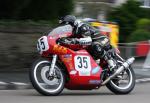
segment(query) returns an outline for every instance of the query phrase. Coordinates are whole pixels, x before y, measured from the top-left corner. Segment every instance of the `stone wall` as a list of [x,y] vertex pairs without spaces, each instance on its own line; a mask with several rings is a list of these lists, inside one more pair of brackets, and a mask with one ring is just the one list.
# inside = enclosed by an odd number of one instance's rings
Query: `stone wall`
[[2,28],[1,26],[0,31],[0,71],[28,71],[28,70],[33,62],[39,55],[37,52],[36,47],[37,39],[42,36],[45,31],[48,31],[49,27],[47,27],[40,29],[39,27],[33,28],[18,28],[12,29],[15,27],[9,28],[4,27]]

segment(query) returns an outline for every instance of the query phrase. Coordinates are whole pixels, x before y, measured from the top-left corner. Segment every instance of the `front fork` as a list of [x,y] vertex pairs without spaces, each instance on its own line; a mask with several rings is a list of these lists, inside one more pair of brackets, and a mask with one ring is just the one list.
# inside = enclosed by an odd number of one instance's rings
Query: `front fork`
[[54,76],[54,75],[55,71],[54,73],[55,69],[54,67],[55,67],[58,55],[54,54],[56,55],[53,55],[51,65],[49,69],[49,76]]

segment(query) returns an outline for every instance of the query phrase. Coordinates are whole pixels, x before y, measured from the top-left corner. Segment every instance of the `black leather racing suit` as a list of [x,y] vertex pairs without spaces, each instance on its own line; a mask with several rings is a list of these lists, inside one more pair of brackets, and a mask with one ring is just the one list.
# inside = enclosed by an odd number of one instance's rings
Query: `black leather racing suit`
[[83,22],[80,20],[76,20],[74,24],[75,25],[71,25],[73,29],[73,31],[72,31],[74,35],[74,37],[63,37],[59,39],[60,43],[67,44],[75,44],[86,45],[90,45],[90,46],[92,50],[90,52],[93,54],[97,54],[93,56],[95,57],[98,58],[103,58],[107,61],[108,61],[109,66],[112,68],[116,67],[115,66],[114,62],[113,64],[110,57],[107,52],[110,49],[112,49],[112,45],[111,47],[110,42],[107,36],[101,35],[100,32],[93,27],[88,24]]

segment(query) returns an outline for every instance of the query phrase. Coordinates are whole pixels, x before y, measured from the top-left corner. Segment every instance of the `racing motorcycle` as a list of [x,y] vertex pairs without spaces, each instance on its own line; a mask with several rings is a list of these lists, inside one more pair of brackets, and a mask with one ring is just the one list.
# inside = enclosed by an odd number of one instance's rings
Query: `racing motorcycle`
[[33,64],[29,74],[30,74],[30,79],[33,86],[38,92],[44,95],[51,96],[58,95],[62,92],[64,88],[66,88],[70,90],[88,90],[97,89],[101,87],[101,86],[105,86],[111,91],[116,94],[127,94],[131,92],[134,88],[135,84],[135,75],[131,65],[134,61],[133,57],[126,60],[123,59],[117,52],[113,50],[112,53],[110,53],[113,60],[116,64],[116,68],[112,70],[110,68],[107,62],[103,59],[98,59],[94,57],[95,55],[88,50],[89,46],[73,45],[68,46],[62,45],[60,45],[58,41],[57,43],[58,38],[63,37],[67,37],[72,35],[71,29],[67,27],[58,27],[54,29],[53,29],[49,34],[38,39],[37,45],[37,49],[40,54],[40,58],[36,60]]

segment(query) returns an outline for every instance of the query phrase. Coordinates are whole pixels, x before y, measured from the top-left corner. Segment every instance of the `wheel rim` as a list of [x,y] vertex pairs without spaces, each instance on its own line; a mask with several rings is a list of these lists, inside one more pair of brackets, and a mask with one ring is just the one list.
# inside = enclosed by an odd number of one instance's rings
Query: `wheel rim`
[[63,75],[59,68],[56,66],[55,67],[55,71],[56,77],[52,79],[48,79],[48,78],[47,76],[50,65],[50,62],[48,61],[41,61],[38,63],[37,64],[34,69],[34,77],[35,81],[39,88],[40,88],[44,91],[46,92],[53,93],[59,91],[62,86],[64,81],[63,79]]
[[[113,85],[117,88],[123,90],[130,88],[130,87],[132,84],[133,80],[133,76],[131,71],[129,67],[126,71],[125,70],[122,78],[118,77],[113,79],[113,80],[110,81],[112,84]],[[120,75],[119,74],[119,76],[120,76]],[[119,78],[121,79],[118,79]]]

